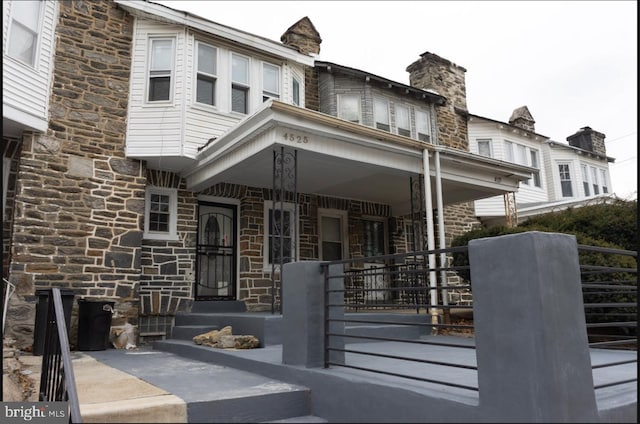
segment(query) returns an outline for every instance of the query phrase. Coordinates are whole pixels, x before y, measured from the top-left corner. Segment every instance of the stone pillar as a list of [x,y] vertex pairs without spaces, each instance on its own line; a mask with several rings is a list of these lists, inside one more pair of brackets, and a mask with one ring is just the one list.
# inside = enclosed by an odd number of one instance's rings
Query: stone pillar
[[[282,319],[283,341],[283,363],[290,365],[300,365],[309,368],[324,366],[325,333],[325,281],[323,269],[318,261],[304,261],[284,264],[282,289],[283,303]],[[329,329],[333,333],[344,333],[344,322],[332,322]],[[343,292],[329,294],[329,300],[330,304],[340,304],[343,300]],[[332,319],[340,319],[344,317],[344,308],[332,307],[330,312]],[[344,289],[344,281],[340,279],[329,279],[329,288],[334,289]],[[330,356],[332,362],[344,363],[344,352],[332,352]],[[333,337],[329,345],[341,349],[344,345],[344,338]],[[332,265],[329,271],[331,275],[342,274],[342,265]]]
[[469,254],[474,300],[474,318],[480,406],[487,418],[496,422],[592,422],[598,419],[582,297],[577,248],[575,236],[555,233],[528,232],[497,237],[474,240],[469,243]]

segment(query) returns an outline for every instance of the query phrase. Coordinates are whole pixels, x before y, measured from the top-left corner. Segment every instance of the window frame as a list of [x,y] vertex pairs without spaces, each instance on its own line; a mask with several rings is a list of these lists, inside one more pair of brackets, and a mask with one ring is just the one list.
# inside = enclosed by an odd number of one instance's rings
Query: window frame
[[590,183],[590,179],[589,170],[587,164],[581,164],[581,172],[583,180],[583,188],[585,197],[587,197],[591,196]]
[[[162,104],[171,103],[173,100],[173,89],[174,85],[176,42],[175,37],[163,36],[155,36],[148,39],[148,59],[146,74],[146,91],[145,102],[149,104]],[[153,63],[153,47],[156,41],[171,41],[171,58],[170,63],[171,65],[169,69],[152,69]],[[169,77],[168,99],[151,100],[152,90],[151,80],[154,78],[166,78]],[[152,75],[153,72],[165,72],[164,74],[160,73],[161,74]]]
[[534,148],[528,147],[530,164],[531,167],[537,169],[537,172],[533,172],[533,186],[537,188],[542,188],[542,183],[540,175],[540,152]]
[[[218,47],[202,41],[196,41],[195,67],[195,75],[194,82],[195,86],[194,91],[194,104],[201,106],[217,108],[218,106],[218,85],[219,75],[220,51]],[[200,70],[200,48],[201,46],[215,50],[214,70],[213,74]],[[213,88],[212,104],[202,102],[198,100],[198,85],[201,74],[204,79],[212,81]]]
[[301,86],[300,79],[297,75],[292,75],[291,81],[292,87],[291,86],[292,94],[292,104],[296,106],[300,107],[302,106],[301,101],[300,90]]
[[[381,223],[383,227],[382,242],[383,252],[379,255],[386,255],[388,251],[388,222],[387,218],[377,216],[373,216],[363,215],[360,220],[363,225],[362,230],[362,255],[365,257],[369,257],[366,252],[366,239],[367,231],[364,222],[372,222]],[[379,256],[377,255],[371,255],[374,256]]]
[[[399,135],[411,138],[412,134],[411,127],[411,109],[406,105],[396,104],[394,105],[395,111],[395,119],[396,133]],[[406,113],[406,127],[400,127],[399,120],[399,110],[404,110]],[[408,132],[408,134],[402,134],[400,130],[404,130]]]
[[600,194],[598,178],[598,170],[596,167],[592,166],[591,167],[592,186],[593,190],[595,196]]
[[[416,131],[415,138],[420,141],[432,144],[432,136],[431,113],[421,109],[414,109],[415,119],[415,123]],[[422,118],[419,118],[424,114],[424,122],[426,126],[427,133],[421,132],[420,124],[422,123]],[[421,135],[426,136],[426,140],[421,139]]]
[[[389,104],[389,100],[382,97],[377,96],[373,98],[373,124],[374,128],[387,132],[391,132],[391,125]],[[378,115],[378,107],[382,105],[384,103],[386,110],[386,123],[378,120],[377,118],[382,115]],[[380,128],[379,124],[388,127],[386,128]],[[382,110],[379,111],[382,112]]]
[[[343,119],[347,121],[362,124],[362,116],[361,95],[357,93],[342,93],[337,95],[337,112],[338,118]],[[349,117],[345,117],[343,106],[349,98],[351,100],[355,100],[355,104],[357,108],[357,116],[358,120],[349,119]]]
[[[34,3],[12,1],[11,6],[9,24],[6,43],[6,56],[19,63],[33,69],[38,69],[39,60],[38,60],[40,51],[43,27],[43,20],[44,8],[47,3],[43,1],[33,2]],[[23,30],[30,33],[33,37],[34,42],[31,60],[28,62],[18,55],[14,55],[11,47],[16,45],[11,43],[17,37],[14,29],[15,23]],[[38,14],[36,18],[36,29],[28,27],[25,23],[21,22],[15,18],[15,8],[17,4],[21,5],[30,4],[38,4]]]
[[[476,139],[477,153],[481,156],[492,158],[493,156],[492,139],[490,138],[478,138],[480,139]],[[485,144],[488,148],[488,155],[486,155],[482,153],[482,149],[480,148],[481,144]]]
[[[570,162],[558,162],[557,165],[558,172],[560,185],[560,192],[563,198],[573,198],[574,196],[573,179],[571,175],[572,171]],[[563,186],[563,182],[568,182],[566,181],[570,182],[568,188],[570,192],[567,196],[565,193],[565,186]],[[569,177],[569,179],[563,178],[563,172],[561,167],[566,167],[566,171]]]
[[605,194],[609,194],[609,187],[607,179],[607,170],[603,169],[600,169],[600,174],[602,186],[602,193]]
[[[276,209],[274,206],[274,202],[270,200],[265,200],[263,207],[263,244],[262,248],[263,260],[263,271],[270,273],[274,264],[269,261],[270,250],[270,242],[272,235],[269,230],[270,224],[269,212]],[[294,235],[290,237],[291,244],[292,242],[291,251],[293,255],[292,262],[296,261],[299,257],[299,219],[295,218],[300,216],[296,212],[297,205],[289,202],[283,202],[284,212],[289,212],[289,228],[294,230]],[[279,272],[279,263],[275,263],[276,272]],[[280,207],[280,202],[275,202],[278,210]]]
[[[251,91],[251,58],[234,52],[230,52],[230,83],[231,87],[230,94],[230,109],[231,113],[246,115],[251,111],[251,103],[250,99]],[[235,57],[246,60],[246,66],[247,78],[246,82],[234,80],[233,65]],[[233,96],[234,90],[243,90],[245,97],[245,111],[242,112],[234,110]]]
[[[177,229],[177,205],[178,189],[172,188],[153,186],[147,186],[145,189],[145,201],[144,230],[143,239],[162,240],[175,241],[179,240]],[[155,194],[169,196],[169,223],[167,232],[157,231],[151,231],[149,227],[151,212],[151,196]]]
[[[348,211],[344,210],[324,208],[318,208],[318,254],[319,260],[323,261],[323,243],[324,243],[322,227],[322,217],[337,218],[341,220],[341,228],[340,228],[342,240],[341,241],[342,259],[347,259],[349,252],[349,243],[348,220]],[[332,243],[336,241],[328,241]]]
[[[264,102],[270,99],[279,100],[281,99],[282,87],[281,89],[282,73],[281,66],[268,62],[261,62],[262,77],[261,75],[262,89],[262,98],[263,102]],[[269,67],[275,68],[276,72],[277,81],[276,83],[278,92],[267,91],[265,88],[265,69]]]

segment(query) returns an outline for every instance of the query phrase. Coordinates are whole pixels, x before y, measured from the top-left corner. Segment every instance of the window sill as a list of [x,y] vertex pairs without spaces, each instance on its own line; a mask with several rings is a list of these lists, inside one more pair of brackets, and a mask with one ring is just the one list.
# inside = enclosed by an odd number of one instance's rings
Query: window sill
[[180,239],[178,235],[174,234],[162,234],[144,233],[143,236],[143,240],[156,240],[175,241],[179,241]]

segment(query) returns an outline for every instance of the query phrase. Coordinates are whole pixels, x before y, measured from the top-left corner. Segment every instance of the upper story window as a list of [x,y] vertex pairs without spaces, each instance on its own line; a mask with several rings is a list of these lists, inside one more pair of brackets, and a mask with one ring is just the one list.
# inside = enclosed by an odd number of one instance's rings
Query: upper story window
[[375,128],[383,130],[390,131],[389,109],[388,100],[380,98],[374,98],[374,116]]
[[504,141],[504,160],[509,162],[532,167],[537,169],[532,172],[532,178],[522,182],[524,184],[529,186],[532,182],[535,187],[541,188],[541,184],[539,156],[538,150],[519,144],[508,141]]
[[292,77],[292,101],[294,105],[299,106],[301,105],[300,100],[300,83],[299,81],[296,77]]
[[274,99],[280,99],[280,67],[267,63],[263,63],[263,102],[271,98]]
[[505,161],[509,162],[514,163],[514,146],[513,142],[505,141],[504,146],[504,157]]
[[594,195],[598,195],[599,194],[598,175],[598,171],[595,167],[591,167],[592,175],[592,184]]
[[396,120],[396,126],[398,134],[406,137],[410,137],[411,135],[409,109],[405,106],[397,105],[395,106]]
[[570,167],[569,163],[559,163],[558,166],[561,187],[562,197],[573,197],[572,183]]
[[337,97],[338,113],[338,117],[356,123],[360,123],[360,96],[353,94],[339,94]]
[[232,54],[232,111],[244,114],[248,114],[249,100],[249,58],[237,55],[238,54]]
[[213,106],[216,106],[216,91],[217,73],[218,53],[217,48],[198,42],[197,45],[197,54],[196,102]]
[[169,101],[171,97],[171,82],[173,66],[173,57],[174,43],[173,39],[150,39],[149,83],[148,90],[148,102],[163,101]]
[[540,168],[539,159],[539,155],[538,151],[534,149],[530,149],[530,166],[537,169],[538,170],[533,172],[533,184],[534,186],[539,188],[541,187]]
[[477,139],[477,143],[478,153],[479,155],[488,157],[492,157],[492,140],[490,139]]
[[178,240],[177,229],[177,189],[150,186],[146,188],[145,197],[145,215],[144,238],[151,239]]
[[607,194],[609,192],[607,180],[607,174],[606,170],[601,169],[600,172],[601,179],[602,189],[603,194]]
[[428,113],[424,111],[416,110],[415,115],[417,136],[418,140],[431,143],[431,127]]
[[590,197],[590,189],[589,176],[588,169],[587,165],[583,164],[581,164],[581,170],[583,182],[584,195],[588,197],[589,195]]
[[30,66],[34,66],[37,52],[39,33],[39,26],[42,1],[13,1],[11,4],[11,21],[8,39],[8,49],[7,54],[11,57],[20,61]]

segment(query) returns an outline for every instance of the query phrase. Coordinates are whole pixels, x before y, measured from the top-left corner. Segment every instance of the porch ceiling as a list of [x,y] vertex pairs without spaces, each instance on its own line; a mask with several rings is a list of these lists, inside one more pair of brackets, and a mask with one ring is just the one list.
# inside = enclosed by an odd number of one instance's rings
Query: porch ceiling
[[363,200],[390,205],[395,215],[409,213],[411,197],[409,176],[417,177],[423,170],[422,154],[425,148],[430,150],[430,169],[433,201],[435,207],[435,163],[433,158],[435,150],[440,151],[443,203],[448,204],[498,195],[517,188],[518,181],[527,178],[529,174],[520,167],[494,166],[476,155],[439,148],[395,135],[349,123],[326,115],[274,102],[243,122],[200,153],[196,166],[186,174],[188,188],[198,191],[217,183],[224,182],[260,187],[271,188],[273,184],[273,152],[284,146],[286,152],[297,151],[297,192]]

